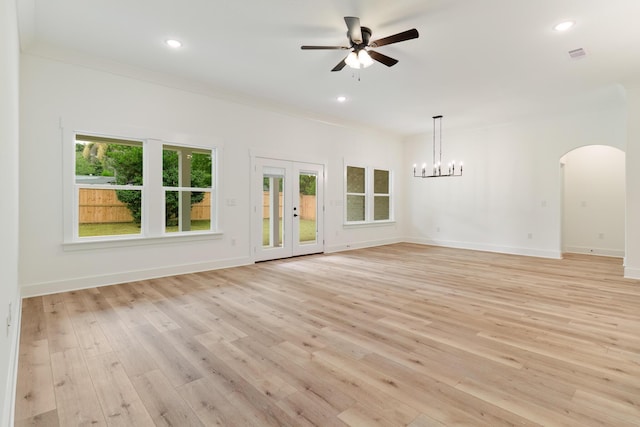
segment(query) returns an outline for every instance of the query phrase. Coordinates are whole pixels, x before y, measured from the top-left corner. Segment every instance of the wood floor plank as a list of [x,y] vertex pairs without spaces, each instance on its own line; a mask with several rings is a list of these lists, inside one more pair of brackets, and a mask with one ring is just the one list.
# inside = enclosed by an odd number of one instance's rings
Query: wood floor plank
[[243,413],[238,410],[217,388],[212,379],[204,377],[176,388],[180,396],[187,402],[203,424],[207,426],[239,426],[250,425],[250,422]]
[[14,427],[57,427],[62,425],[59,422],[57,410],[52,410],[44,413],[33,416],[26,419],[16,420]]
[[114,353],[103,354],[86,359],[87,366],[108,426],[151,426],[155,425],[125,371]]
[[177,426],[192,427],[204,426],[197,416],[172,386],[160,370],[155,370],[133,378],[133,384],[137,391],[151,417],[157,426]]
[[66,309],[62,295],[56,295],[56,300],[51,296],[47,296],[43,297],[45,304],[45,318],[47,325],[47,334],[49,350],[52,353],[64,351],[68,349],[80,347],[72,324]]
[[63,352],[53,353],[51,357],[52,368],[59,422],[64,426],[107,426],[87,367],[80,349],[70,349]]
[[56,404],[48,344],[46,339],[27,342],[22,342],[20,348],[16,397],[15,419],[19,421],[31,418],[56,409]]
[[159,333],[150,325],[136,327],[135,332],[136,336],[156,364],[168,378],[174,387],[179,386],[194,381],[202,376],[200,372],[176,349],[168,339],[169,332],[165,333]]
[[15,425],[76,425],[88,420],[116,425],[312,426],[541,426],[639,426],[640,418],[640,281],[624,279],[620,259],[573,255],[554,260],[401,243],[340,253],[293,258],[241,267],[148,280],[26,299],[23,303]]
[[80,347],[85,355],[90,357],[100,354],[109,353],[113,350],[108,340],[93,313],[89,310],[83,297],[76,292],[63,293],[65,305],[69,314],[69,318],[72,325]]

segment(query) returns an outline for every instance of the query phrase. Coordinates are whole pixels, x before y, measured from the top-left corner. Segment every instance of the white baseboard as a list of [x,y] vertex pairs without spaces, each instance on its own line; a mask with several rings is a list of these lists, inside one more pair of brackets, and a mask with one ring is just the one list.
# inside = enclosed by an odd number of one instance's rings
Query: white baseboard
[[19,355],[19,342],[22,315],[21,317],[22,309],[21,310],[22,301],[19,297],[18,300],[14,302],[15,312],[11,314],[12,318],[16,319],[13,325],[13,334],[12,341],[10,345],[9,370],[5,392],[5,399],[2,410],[0,414],[4,414],[0,420],[0,426],[13,426],[15,423],[15,409],[17,385],[17,379]]
[[564,249],[564,252],[570,253],[581,254],[585,254],[601,256],[621,258],[624,258],[625,254],[625,250],[618,250],[599,248],[591,248],[583,247],[569,246]]
[[640,268],[634,267],[626,267],[628,266],[624,267],[624,277],[630,279],[636,279],[640,280]]
[[240,257],[201,263],[171,266],[166,267],[132,271],[120,272],[113,274],[94,276],[88,276],[64,280],[38,283],[32,284],[23,284],[21,287],[21,296],[24,298],[50,294],[110,285],[177,275],[182,274],[186,274],[253,264],[253,261],[248,257]]
[[330,245],[325,247],[325,253],[331,253],[373,247],[391,244],[403,242],[404,240],[400,238],[395,238],[393,239],[389,239],[366,241],[361,242]]
[[561,259],[562,255],[560,251],[539,250],[539,249],[515,247],[498,245],[482,244],[468,242],[448,241],[433,240],[431,239],[406,237],[403,241],[410,243],[453,248],[499,253],[537,257],[555,259]]

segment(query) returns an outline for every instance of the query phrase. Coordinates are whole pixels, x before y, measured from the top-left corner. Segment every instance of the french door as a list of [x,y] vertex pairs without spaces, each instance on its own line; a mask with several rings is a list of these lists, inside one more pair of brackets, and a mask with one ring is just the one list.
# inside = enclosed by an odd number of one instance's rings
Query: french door
[[324,210],[323,199],[324,169],[323,165],[255,157],[253,171],[253,210],[252,214],[254,259],[260,261],[324,252],[323,219]]

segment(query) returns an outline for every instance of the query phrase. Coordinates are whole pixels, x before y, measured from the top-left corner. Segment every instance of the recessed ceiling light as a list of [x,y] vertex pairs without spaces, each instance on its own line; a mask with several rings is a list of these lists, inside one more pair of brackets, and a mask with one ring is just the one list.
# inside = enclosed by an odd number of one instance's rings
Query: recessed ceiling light
[[556,31],[560,31],[560,32],[569,30],[571,28],[575,25],[575,21],[564,21],[562,22],[557,24],[552,28]]
[[182,42],[179,41],[174,39],[169,39],[164,42],[170,47],[175,48],[177,48],[176,49],[181,47],[182,46]]
[[341,103],[345,102],[347,98],[344,96],[338,96],[336,99],[337,101]]

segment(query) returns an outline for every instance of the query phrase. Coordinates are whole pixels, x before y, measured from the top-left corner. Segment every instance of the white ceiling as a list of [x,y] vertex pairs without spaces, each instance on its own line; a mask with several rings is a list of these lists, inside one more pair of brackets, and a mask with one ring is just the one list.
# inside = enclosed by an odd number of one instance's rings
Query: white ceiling
[[[575,106],[598,99],[629,77],[640,75],[640,0],[181,0],[18,0],[21,45],[24,52],[41,52],[48,48],[63,49],[158,72],[206,85],[214,91],[234,93],[322,119],[353,122],[406,134],[430,131],[432,115],[444,114],[446,125],[466,126],[507,121],[515,116]],[[345,55],[344,50],[302,51],[300,45],[347,45],[344,16],[359,16],[363,25],[373,29],[373,40],[416,27],[420,38],[376,49],[400,62],[391,69],[379,63],[357,73],[347,67],[339,72],[329,72]],[[552,30],[553,25],[567,18],[576,21],[576,27],[563,34]],[[166,38],[177,38],[185,44],[180,50],[172,50],[163,44]],[[571,60],[567,51],[581,47],[588,53],[584,59]],[[336,102],[338,94],[348,97],[343,105]]]

